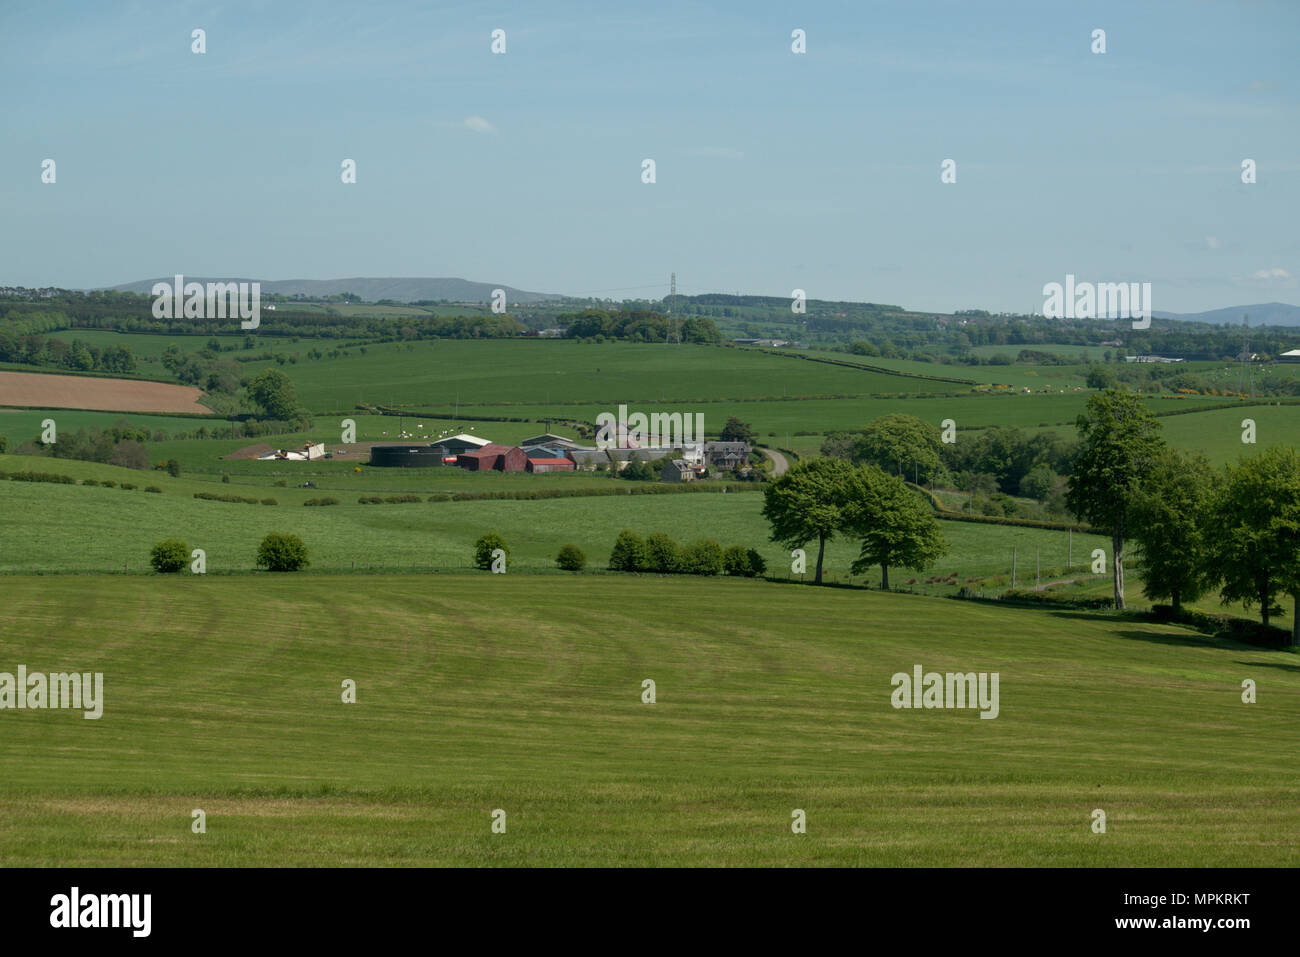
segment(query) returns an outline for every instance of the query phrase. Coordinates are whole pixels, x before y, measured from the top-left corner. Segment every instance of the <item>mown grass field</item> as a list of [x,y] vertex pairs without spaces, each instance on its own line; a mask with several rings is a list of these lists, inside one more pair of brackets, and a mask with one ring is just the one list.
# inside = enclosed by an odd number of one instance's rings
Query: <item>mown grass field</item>
[[[990,607],[937,599],[746,581],[530,576],[277,576],[153,579],[126,577],[0,578],[0,670],[104,672],[104,717],[92,722],[71,711],[0,711],[0,864],[105,866],[458,865],[1296,866],[1300,789],[1294,773],[1300,723],[1300,658],[1207,640],[1175,628],[1097,616]],[[894,710],[890,676],[918,664],[927,670],[999,672],[999,718],[982,721],[975,710]],[[1242,679],[1258,682],[1258,704],[1241,703]],[[207,834],[191,833],[192,810],[207,812]],[[791,833],[792,810],[807,812],[807,834]],[[357,682],[357,703],[340,702],[343,679]],[[1093,809],[1107,812],[1107,833],[1091,833]],[[493,810],[506,811],[506,834],[491,833]],[[645,678],[656,682],[656,704],[640,701]]]

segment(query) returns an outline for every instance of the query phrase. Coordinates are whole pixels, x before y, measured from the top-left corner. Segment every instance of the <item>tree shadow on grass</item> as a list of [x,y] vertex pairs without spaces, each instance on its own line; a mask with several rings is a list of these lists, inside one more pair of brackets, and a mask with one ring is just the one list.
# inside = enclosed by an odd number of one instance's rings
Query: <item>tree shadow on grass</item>
[[1259,662],[1255,661],[1249,662],[1237,661],[1233,663],[1249,668],[1260,667],[1273,668],[1291,672],[1300,673],[1300,660],[1294,663],[1290,663],[1281,661],[1271,662]]
[[1239,651],[1243,650],[1264,651],[1268,650],[1226,638],[1214,636],[1189,629],[1181,633],[1151,630],[1138,630],[1143,623],[1129,618],[1110,618],[1104,613],[1091,613],[1071,611],[1052,611],[1052,617],[1093,622],[1106,621],[1116,625],[1128,625],[1137,627],[1115,629],[1112,633],[1123,638],[1159,644]]

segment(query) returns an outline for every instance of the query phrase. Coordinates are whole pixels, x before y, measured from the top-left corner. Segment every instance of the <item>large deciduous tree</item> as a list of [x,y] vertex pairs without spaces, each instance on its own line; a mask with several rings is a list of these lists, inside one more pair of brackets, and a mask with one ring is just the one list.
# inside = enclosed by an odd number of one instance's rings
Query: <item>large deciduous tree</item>
[[1291,644],[1300,646],[1300,456],[1294,448],[1275,447],[1229,467],[1221,493],[1217,496],[1210,523],[1212,565],[1224,601],[1241,601],[1248,608],[1258,601],[1263,621],[1267,626],[1276,594],[1289,594],[1296,603],[1297,616],[1293,620]]
[[751,424],[742,421],[735,416],[730,416],[726,421],[720,434],[721,441],[747,442],[752,445],[756,440]]
[[1131,517],[1132,533],[1142,557],[1144,594],[1151,599],[1169,599],[1175,612],[1180,612],[1183,601],[1194,601],[1209,590],[1211,579],[1207,535],[1207,525],[1216,492],[1218,475],[1203,455],[1184,455],[1170,449],[1156,462],[1135,498]]
[[771,539],[788,548],[801,548],[814,539],[819,543],[814,582],[821,584],[825,544],[844,526],[843,503],[847,484],[853,473],[852,467],[842,460],[823,458],[797,463],[786,474],[765,487],[762,513],[772,526]]
[[948,552],[948,546],[931,509],[901,478],[888,474],[873,464],[857,469],[848,482],[844,508],[846,528],[861,538],[860,554],[850,568],[854,574],[861,574],[874,565],[881,565],[881,588],[888,591],[890,566],[922,571]]
[[248,385],[248,393],[251,399],[264,410],[265,414],[272,419],[285,420],[292,420],[297,413],[297,397],[292,381],[286,374],[276,369],[268,369],[254,378]]
[[1158,433],[1160,425],[1138,396],[1113,389],[1088,398],[1085,412],[1076,421],[1082,444],[1068,483],[1067,505],[1075,515],[1093,524],[1110,530],[1112,542],[1112,567],[1115,609],[1125,609],[1123,551],[1133,506],[1165,446]]
[[857,464],[873,464],[886,471],[918,481],[925,481],[940,469],[941,433],[937,427],[914,416],[903,413],[891,413],[871,420],[853,448],[853,461]]

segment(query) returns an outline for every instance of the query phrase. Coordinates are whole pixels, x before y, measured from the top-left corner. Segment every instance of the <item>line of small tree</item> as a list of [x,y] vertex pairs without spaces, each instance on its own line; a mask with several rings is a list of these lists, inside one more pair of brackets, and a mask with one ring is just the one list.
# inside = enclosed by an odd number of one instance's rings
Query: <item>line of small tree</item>
[[755,577],[766,573],[766,562],[758,552],[741,545],[733,545],[725,549],[713,539],[701,539],[682,545],[665,533],[656,532],[643,539],[633,531],[624,529],[617,537],[608,564],[609,570],[629,572],[652,572],[666,574],[727,575],[747,577]]

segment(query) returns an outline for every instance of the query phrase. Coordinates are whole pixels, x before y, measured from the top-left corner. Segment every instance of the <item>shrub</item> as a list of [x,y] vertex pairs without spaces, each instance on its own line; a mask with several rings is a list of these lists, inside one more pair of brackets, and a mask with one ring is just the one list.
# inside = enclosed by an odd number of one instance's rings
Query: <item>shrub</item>
[[153,493],[162,494],[164,490],[159,487],[155,486],[148,486],[143,490],[148,493]]
[[123,482],[119,487],[124,490],[135,490],[139,487],[136,484]]
[[492,552],[497,549],[501,549],[505,554],[507,565],[509,560],[510,550],[505,540],[498,533],[490,532],[481,536],[475,543],[474,562],[476,568],[490,571],[492,563]]
[[767,569],[766,561],[757,550],[750,548],[748,552],[750,573],[748,577],[754,577],[764,575]]
[[452,496],[447,493],[435,493],[428,497],[427,501],[431,503],[436,502],[446,502],[452,500]]
[[580,571],[585,567],[587,560],[586,555],[580,547],[572,544],[567,544],[561,547],[556,559],[557,566],[563,570],[574,571]]
[[332,497],[326,496],[306,500],[303,504],[306,506],[325,506],[336,505],[340,503],[339,499]]
[[727,548],[723,554],[723,567],[726,575],[752,577],[754,573],[751,568],[751,564],[749,551],[742,545],[734,545]]
[[683,550],[681,562],[683,570],[691,574],[711,576],[721,574],[723,570],[723,550],[720,544],[713,540],[701,539],[692,543]]
[[82,486],[87,486],[98,487],[100,484],[100,482],[92,478],[88,478],[81,481]]
[[663,573],[676,573],[682,569],[682,555],[681,548],[677,542],[665,533],[657,532],[650,535],[646,540],[642,570]]
[[172,477],[180,477],[181,473],[181,467],[179,461],[173,458],[168,460],[166,463],[166,470]]
[[117,486],[116,480],[104,480],[101,483],[102,487],[113,488]]
[[223,472],[222,475],[221,482],[225,484],[230,484],[230,478],[228,473]]
[[287,483],[285,479],[278,479],[273,483],[274,487],[280,487],[282,488],[287,487]]
[[278,501],[274,498],[269,497],[261,499],[261,504],[267,506],[274,506],[278,505]]
[[310,564],[304,542],[297,536],[289,533],[271,532],[266,535],[258,548],[257,557],[257,566],[275,572],[296,571]]
[[249,497],[243,497],[234,495],[204,492],[198,492],[193,494],[194,498],[198,499],[216,501],[231,503],[258,504],[258,499]]
[[645,543],[636,533],[625,529],[618,535],[608,565],[609,570],[632,572],[638,571],[642,568],[645,558]]
[[[9,479],[15,481],[23,481],[43,483],[68,484],[74,485],[78,482],[74,477],[53,473],[25,471],[18,471],[8,474]],[[116,483],[106,482],[103,484],[111,486]]]
[[154,570],[160,573],[173,573],[181,571],[188,563],[190,556],[189,546],[185,542],[174,539],[157,542],[150,551],[150,563]]

